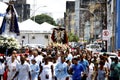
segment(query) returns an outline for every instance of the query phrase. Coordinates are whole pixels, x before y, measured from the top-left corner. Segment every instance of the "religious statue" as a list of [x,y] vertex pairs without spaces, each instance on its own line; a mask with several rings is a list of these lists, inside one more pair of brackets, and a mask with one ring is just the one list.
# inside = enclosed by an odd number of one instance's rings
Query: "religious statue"
[[17,19],[13,5],[9,4],[7,9],[6,10],[6,15],[4,16],[2,24],[0,30],[0,34],[5,37],[14,37],[15,39],[15,36],[20,34],[19,28],[18,25]]
[[65,29],[59,28],[54,28],[51,38],[52,38],[53,42],[66,44],[67,42],[68,44],[68,37]]

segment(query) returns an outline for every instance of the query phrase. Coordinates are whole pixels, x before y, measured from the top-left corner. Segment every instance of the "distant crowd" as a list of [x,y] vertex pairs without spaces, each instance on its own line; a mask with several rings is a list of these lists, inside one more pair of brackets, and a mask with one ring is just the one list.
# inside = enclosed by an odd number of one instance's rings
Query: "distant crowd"
[[70,48],[64,49],[61,47],[57,47],[49,46],[46,48],[31,48],[27,47],[23,48],[25,49],[24,53],[20,54],[15,50],[13,50],[9,56],[0,56],[0,80],[120,80],[120,63],[118,59],[118,57],[112,58],[111,58],[105,53],[101,55],[93,53],[92,52],[85,49],[80,49],[79,47],[72,49],[74,48]]

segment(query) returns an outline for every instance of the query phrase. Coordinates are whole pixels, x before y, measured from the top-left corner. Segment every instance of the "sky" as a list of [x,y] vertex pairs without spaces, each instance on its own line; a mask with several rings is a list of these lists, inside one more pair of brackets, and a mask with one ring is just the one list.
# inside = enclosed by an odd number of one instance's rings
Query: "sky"
[[[37,15],[43,13],[47,13],[51,16],[56,20],[58,18],[63,18],[64,17],[64,13],[66,9],[66,1],[76,1],[74,0],[27,0],[27,3],[31,5],[30,9],[31,7],[31,16]],[[35,3],[35,8],[34,6]]]

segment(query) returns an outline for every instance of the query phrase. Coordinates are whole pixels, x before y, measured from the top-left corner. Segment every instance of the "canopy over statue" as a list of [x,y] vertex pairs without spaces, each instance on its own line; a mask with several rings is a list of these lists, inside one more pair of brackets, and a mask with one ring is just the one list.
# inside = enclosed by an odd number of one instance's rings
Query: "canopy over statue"
[[8,8],[6,9],[6,13],[3,19],[2,26],[1,24],[0,31],[0,35],[7,37],[15,37],[20,34],[18,23],[16,15],[14,8],[12,4],[8,4]]

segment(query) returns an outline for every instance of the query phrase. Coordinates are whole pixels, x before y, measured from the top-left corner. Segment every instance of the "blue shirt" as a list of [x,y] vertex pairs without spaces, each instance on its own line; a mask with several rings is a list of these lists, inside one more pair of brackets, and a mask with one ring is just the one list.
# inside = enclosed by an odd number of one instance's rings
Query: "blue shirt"
[[64,78],[68,76],[67,67],[67,63],[64,62],[64,63],[59,62],[56,66],[55,69],[55,74],[57,78]]
[[73,72],[72,79],[73,80],[81,80],[81,72],[85,71],[84,70],[83,66],[80,64],[76,64],[78,65],[73,64],[72,67]]
[[39,71],[40,69],[38,64],[34,64],[30,65],[31,70],[31,74],[32,80],[36,80],[38,77]]
[[83,59],[83,61],[80,61],[79,64],[82,64],[84,68],[84,71],[86,71],[88,66],[89,66],[89,64],[87,60]]

